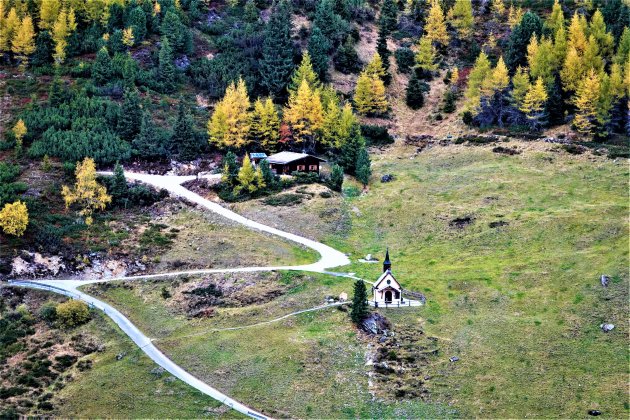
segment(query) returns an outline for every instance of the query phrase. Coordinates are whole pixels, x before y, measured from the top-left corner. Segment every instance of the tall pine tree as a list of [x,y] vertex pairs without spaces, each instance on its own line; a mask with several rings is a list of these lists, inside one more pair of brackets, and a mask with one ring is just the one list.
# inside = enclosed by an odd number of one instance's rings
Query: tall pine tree
[[260,61],[261,84],[266,88],[269,93],[275,97],[279,97],[283,95],[293,70],[293,51],[294,47],[291,38],[291,8],[287,0],[279,0],[281,1],[273,6],[269,21],[266,25],[262,50],[262,58]]

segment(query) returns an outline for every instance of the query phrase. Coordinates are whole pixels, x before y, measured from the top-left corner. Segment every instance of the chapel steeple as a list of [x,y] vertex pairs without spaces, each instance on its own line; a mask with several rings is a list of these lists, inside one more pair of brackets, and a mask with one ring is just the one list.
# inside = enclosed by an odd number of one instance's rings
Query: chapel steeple
[[391,263],[389,255],[389,251],[387,247],[387,249],[385,259],[383,263],[383,272],[385,272],[391,270]]

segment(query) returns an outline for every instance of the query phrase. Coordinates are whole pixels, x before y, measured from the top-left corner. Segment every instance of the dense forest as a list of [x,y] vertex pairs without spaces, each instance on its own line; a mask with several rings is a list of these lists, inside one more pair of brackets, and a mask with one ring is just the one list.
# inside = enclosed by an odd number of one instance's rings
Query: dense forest
[[[481,0],[277,0],[258,0],[214,2],[194,0],[0,0],[0,59],[3,89],[9,98],[0,145],[5,160],[0,167],[3,231],[19,236],[25,230],[24,208],[19,199],[28,186],[18,180],[22,164],[40,161],[43,168],[55,161],[71,179],[78,162],[90,157],[97,166],[112,167],[116,162],[145,164],[192,161],[212,155],[223,157],[225,199],[283,187],[264,164],[255,171],[237,161],[246,152],[304,151],[324,155],[333,165],[328,184],[339,190],[342,171],[367,185],[370,175],[369,147],[394,141],[387,128],[403,107],[424,119],[423,108],[428,98],[441,101],[441,114],[455,114],[468,129],[544,135],[546,130],[565,126],[577,140],[603,142],[627,136],[630,131],[628,100],[630,92],[630,7],[625,0],[525,1]],[[431,88],[438,82],[447,86],[437,99]],[[406,82],[403,90],[392,88],[394,80]]]

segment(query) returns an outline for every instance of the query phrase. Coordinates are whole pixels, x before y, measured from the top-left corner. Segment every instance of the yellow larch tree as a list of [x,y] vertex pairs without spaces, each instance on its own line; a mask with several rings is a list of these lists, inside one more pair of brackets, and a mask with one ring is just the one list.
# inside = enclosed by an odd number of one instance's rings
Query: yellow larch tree
[[572,102],[577,107],[573,124],[577,131],[585,135],[592,135],[595,127],[598,121],[598,103],[600,98],[601,82],[599,75],[592,68],[581,81]]
[[280,120],[274,104],[272,100],[268,98],[263,101],[259,97],[254,104],[251,116],[249,137],[253,142],[266,151],[275,152],[279,138],[279,134]]
[[5,234],[19,237],[23,235],[28,225],[29,219],[28,210],[26,204],[18,200],[18,201],[11,203],[7,203],[0,211],[0,226]]
[[555,0],[552,9],[551,13],[545,22],[545,26],[551,34],[555,34],[560,28],[564,28],[565,24],[565,20],[562,8],[558,0]]
[[74,10],[72,9],[67,10],[62,9],[55,22],[52,29],[52,37],[55,44],[55,51],[53,55],[57,64],[61,64],[65,61],[66,55],[67,42],[68,38],[77,27]]
[[489,77],[486,77],[482,82],[482,92],[483,96],[490,96],[494,93],[505,89],[508,87],[510,79],[508,70],[502,56],[501,56],[493,70],[489,73]]
[[24,135],[25,136],[27,133],[27,128],[23,120],[20,118],[15,125],[12,130],[14,134],[16,142],[16,151],[20,152],[22,148]]
[[565,91],[576,91],[586,71],[586,67],[582,58],[579,54],[576,48],[570,46],[560,73],[561,80]]
[[75,172],[76,182],[73,188],[64,185],[61,192],[67,209],[73,205],[77,205],[79,209],[79,215],[84,218],[87,225],[93,224],[93,215],[95,211],[104,209],[111,201],[111,196],[107,194],[106,187],[98,183],[96,177],[96,169],[94,160],[91,158],[85,158],[82,162],[78,163]]
[[526,70],[519,66],[516,70],[512,78],[512,82],[513,88],[511,94],[514,102],[519,109],[522,105],[525,97],[529,89],[530,85],[530,79],[528,74]]
[[22,20],[11,42],[12,47],[11,50],[20,60],[20,65],[23,70],[28,65],[28,57],[35,52],[35,45],[34,38],[35,34],[32,20],[30,16],[26,15]]
[[122,36],[122,44],[128,47],[132,47],[133,46],[135,41],[132,27],[128,27],[128,28],[123,29]]
[[545,104],[548,99],[548,95],[546,91],[544,82],[542,77],[538,77],[535,83],[530,85],[522,103],[519,108],[530,120],[540,120]]
[[522,7],[518,6],[516,7],[512,4],[511,3],[508,13],[508,24],[510,28],[514,28],[515,26],[519,24],[524,14]]
[[438,0],[432,0],[430,9],[426,20],[425,29],[427,38],[433,42],[444,45],[447,45],[449,41],[449,35],[448,35],[443,11]]
[[251,194],[260,189],[265,187],[265,184],[261,169],[254,169],[248,154],[246,153],[243,159],[242,164],[237,176],[238,184],[235,190],[236,194],[244,190]]
[[302,144],[306,142],[314,140],[318,130],[322,127],[324,118],[323,109],[320,96],[318,91],[313,91],[306,80],[302,80],[296,94],[291,96],[284,112],[284,120],[292,129],[294,139],[297,144]]
[[606,24],[602,13],[598,8],[593,15],[589,27],[589,36],[593,36],[597,42],[599,49],[604,57],[608,57],[612,54],[614,46],[614,38],[612,34],[606,30]]
[[586,66],[586,70],[591,68],[595,69],[599,73],[603,72],[604,67],[604,61],[601,55],[599,44],[596,39],[594,35],[590,35],[587,44],[582,60],[582,61]]
[[487,55],[483,52],[481,52],[476,60],[472,70],[471,71],[468,78],[468,85],[465,93],[466,103],[465,107],[466,111],[474,112],[480,103],[483,83],[490,75],[492,71],[491,65]]
[[458,32],[459,36],[463,39],[469,37],[472,33],[474,22],[472,3],[471,0],[457,0],[449,12],[448,17],[451,24]]
[[364,70],[359,76],[355,90],[354,99],[355,106],[358,113],[364,115],[385,113],[389,107],[385,92],[385,87],[381,78],[373,74],[370,74]]
[[43,30],[47,30],[52,29],[56,21],[60,11],[62,2],[58,0],[42,0],[41,3],[39,14],[40,19],[38,23],[39,28]]
[[583,53],[587,46],[587,42],[586,31],[584,27],[584,21],[580,17],[576,11],[573,16],[569,28],[568,43],[569,47],[575,48],[579,53]]
[[319,79],[313,68],[311,58],[307,50],[302,53],[302,59],[300,65],[294,70],[288,89],[290,94],[297,92],[298,89],[301,84],[302,80],[306,80],[312,90],[319,89],[321,86]]
[[436,51],[430,39],[425,36],[422,36],[419,41],[417,47],[417,51],[415,55],[415,63],[416,67],[429,72],[437,71],[438,66],[436,62]]
[[15,7],[12,7],[9,11],[6,17],[1,20],[0,31],[0,51],[7,52],[11,50],[12,42],[13,39],[20,26],[20,20]]
[[500,18],[504,16],[506,10],[505,5],[503,0],[492,0],[491,5],[491,10],[494,16],[498,18]]
[[237,83],[231,83],[227,88],[224,97],[216,105],[213,113],[208,123],[208,132],[210,142],[220,147],[227,147],[240,148],[244,146],[248,143],[248,136],[250,128],[250,118],[248,111],[250,107],[250,102],[245,83],[241,77]]
[[378,53],[375,53],[370,61],[365,68],[365,72],[371,76],[373,75],[381,79],[383,79],[387,74],[383,65],[382,59]]
[[552,41],[544,35],[539,42],[534,33],[527,48],[527,60],[529,65],[531,77],[535,79],[542,77],[546,85],[549,86],[554,82],[554,74],[558,67]]

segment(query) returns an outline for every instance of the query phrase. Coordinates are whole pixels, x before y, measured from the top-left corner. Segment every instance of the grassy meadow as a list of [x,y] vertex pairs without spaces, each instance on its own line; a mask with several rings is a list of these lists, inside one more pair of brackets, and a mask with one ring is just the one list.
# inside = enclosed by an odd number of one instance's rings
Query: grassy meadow
[[[276,417],[556,417],[584,417],[590,409],[600,410],[607,417],[628,417],[628,324],[628,162],[586,155],[574,156],[544,143],[514,143],[523,153],[513,156],[492,153],[491,146],[455,146],[430,148],[418,153],[412,147],[396,147],[372,154],[374,179],[366,194],[346,196],[339,216],[344,218],[342,230],[328,232],[323,241],[351,254],[353,262],[369,252],[380,258],[389,245],[394,273],[405,288],[426,293],[428,303],[424,308],[383,311],[397,329],[422,328],[428,336],[437,337],[440,349],[431,380],[425,382],[430,391],[430,402],[395,400],[376,402],[370,398],[365,363],[366,342],[358,336],[345,313],[335,308],[304,314],[275,323],[234,331],[216,331],[212,329],[252,324],[320,304],[325,295],[351,291],[351,280],[322,275],[283,274],[290,290],[270,302],[238,308],[220,308],[212,319],[188,319],[162,302],[160,282],[137,283],[132,289],[119,287],[101,291],[101,296],[118,306],[174,360],[228,394]],[[299,231],[299,206],[276,208],[273,220],[291,220],[291,231]],[[376,279],[381,265],[355,263],[337,271],[352,271],[367,279]],[[598,284],[601,273],[612,276],[608,289]],[[605,334],[598,326],[605,321],[616,325],[613,331]],[[381,174],[394,174],[394,182],[379,183]],[[255,219],[265,222],[265,212],[257,212]],[[331,213],[319,211],[319,218],[331,218]],[[447,361],[452,355],[461,358],[455,364]],[[325,201],[308,204],[320,208]]]

